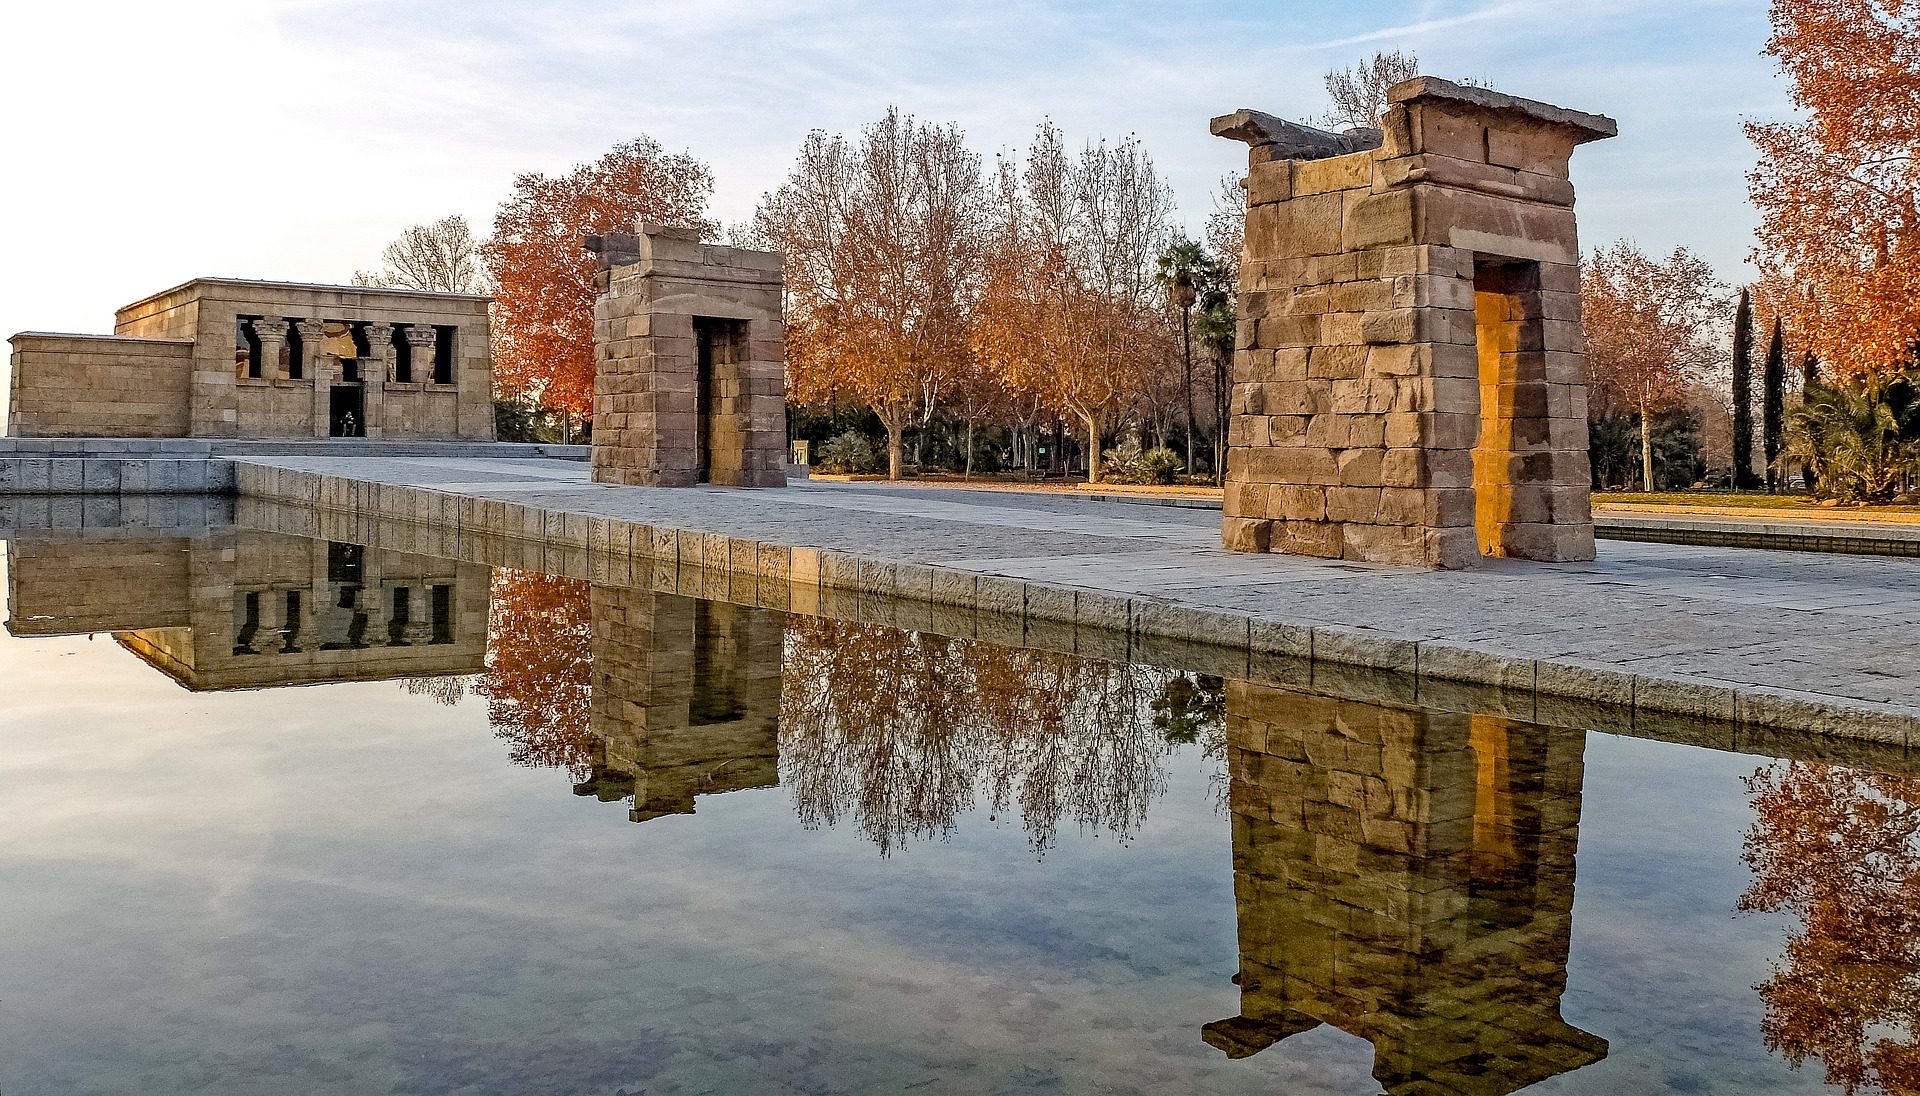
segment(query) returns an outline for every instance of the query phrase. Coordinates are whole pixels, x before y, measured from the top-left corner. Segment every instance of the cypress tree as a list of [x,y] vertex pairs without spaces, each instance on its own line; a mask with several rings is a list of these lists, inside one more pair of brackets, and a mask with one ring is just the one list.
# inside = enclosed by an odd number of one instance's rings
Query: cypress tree
[[1749,489],[1757,485],[1752,463],[1753,447],[1753,430],[1751,396],[1751,305],[1749,292],[1744,286],[1740,292],[1733,328],[1732,383],[1732,463],[1733,485],[1736,489]]
[[1782,450],[1784,430],[1784,390],[1785,384],[1783,335],[1780,320],[1775,317],[1763,373],[1763,447],[1766,464],[1766,478],[1769,491],[1775,491],[1780,484],[1776,464]]
[[[1803,403],[1811,400],[1811,389],[1819,380],[1818,360],[1811,351],[1804,354],[1802,365],[1802,397]],[[1807,462],[1803,467],[1804,486],[1810,491],[1814,488],[1817,482],[1817,473],[1813,464]]]

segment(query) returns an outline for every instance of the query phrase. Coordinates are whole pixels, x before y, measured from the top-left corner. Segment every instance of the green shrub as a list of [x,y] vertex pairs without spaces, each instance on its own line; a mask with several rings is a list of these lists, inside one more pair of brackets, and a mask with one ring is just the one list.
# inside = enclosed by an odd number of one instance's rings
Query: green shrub
[[1143,451],[1136,440],[1128,439],[1118,446],[1105,452],[1101,472],[1102,481],[1124,484],[1168,485],[1173,483],[1184,463],[1179,455],[1170,449],[1159,447]]
[[823,473],[846,475],[871,473],[883,469],[885,458],[867,436],[857,431],[849,430],[831,438],[817,448],[812,455],[812,469]]
[[1815,494],[1848,502],[1884,503],[1892,499],[1920,474],[1920,390],[1906,375],[1854,384],[1814,382],[1807,384],[1804,403],[1788,412],[1788,433],[1785,457],[1815,471]]

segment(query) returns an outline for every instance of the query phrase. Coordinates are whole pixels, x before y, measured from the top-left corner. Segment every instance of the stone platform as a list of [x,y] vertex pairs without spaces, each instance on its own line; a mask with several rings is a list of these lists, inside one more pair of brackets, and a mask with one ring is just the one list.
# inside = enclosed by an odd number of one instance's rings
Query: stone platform
[[774,492],[716,488],[664,489],[594,485],[577,462],[446,458],[352,459],[279,457],[237,459],[240,494],[430,526],[443,540],[467,533],[507,537],[624,563],[635,558],[729,570],[814,591],[847,590],[863,599],[912,599],[998,621],[996,636],[1065,625],[1109,630],[1150,642],[1203,643],[1260,657],[1396,671],[1418,682],[1466,682],[1501,690],[1536,709],[1553,697],[1564,719],[1592,725],[1680,716],[1738,735],[1745,727],[1811,730],[1901,745],[1920,739],[1920,665],[1913,657],[1913,626],[1920,621],[1920,574],[1911,560],[1795,554],[1683,545],[1608,543],[1594,563],[1553,564],[1492,561],[1483,569],[1450,573],[1222,550],[1213,512],[1048,497],[862,484],[814,483]]

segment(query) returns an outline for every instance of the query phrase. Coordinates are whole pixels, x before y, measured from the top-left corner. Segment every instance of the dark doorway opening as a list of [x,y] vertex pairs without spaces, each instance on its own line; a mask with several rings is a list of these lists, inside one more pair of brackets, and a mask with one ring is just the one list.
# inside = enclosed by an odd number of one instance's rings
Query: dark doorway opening
[[744,705],[740,694],[737,634],[743,624],[738,606],[702,600],[693,602],[693,688],[689,714],[691,724],[697,726],[737,721],[744,716]]
[[[738,396],[738,365],[744,358],[747,324],[744,320],[696,317],[693,321],[696,343],[695,414],[695,465],[697,482],[712,482],[716,452],[726,448],[739,449],[732,462],[736,464],[743,453],[744,441],[727,429],[726,413],[734,408],[731,401]],[[721,463],[730,463],[723,455]]]
[[364,387],[360,384],[334,384],[329,391],[329,437],[365,437],[365,404]]

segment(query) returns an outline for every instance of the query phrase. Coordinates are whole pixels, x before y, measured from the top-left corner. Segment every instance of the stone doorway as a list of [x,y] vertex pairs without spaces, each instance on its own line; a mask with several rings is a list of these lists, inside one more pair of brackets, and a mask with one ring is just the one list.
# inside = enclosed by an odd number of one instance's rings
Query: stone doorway
[[1552,452],[1547,395],[1540,264],[1536,262],[1477,257],[1472,270],[1479,401],[1479,431],[1471,456],[1476,540],[1480,554],[1487,557],[1553,558],[1548,527],[1552,520]]
[[742,487],[781,486],[785,484],[786,429],[781,255],[700,242],[698,230],[642,226],[638,232],[589,236],[585,247],[596,255],[594,430],[592,464],[594,482],[677,487],[702,483]]
[[329,437],[365,437],[366,417],[364,386],[360,383],[336,383],[329,389]]
[[1246,109],[1213,120],[1213,132],[1249,144],[1246,228],[1221,536],[1229,548],[1435,567],[1472,567],[1488,556],[1554,561],[1593,559],[1577,238],[1568,168],[1575,147],[1616,133],[1612,119],[1422,76],[1391,87],[1381,128],[1334,134]]
[[[742,406],[739,368],[744,359],[748,321],[697,316],[692,319],[696,345],[695,393],[695,449],[697,482],[713,482],[717,453],[723,465],[729,459],[725,456],[744,444],[738,419]],[[738,465],[737,455],[731,462]]]

